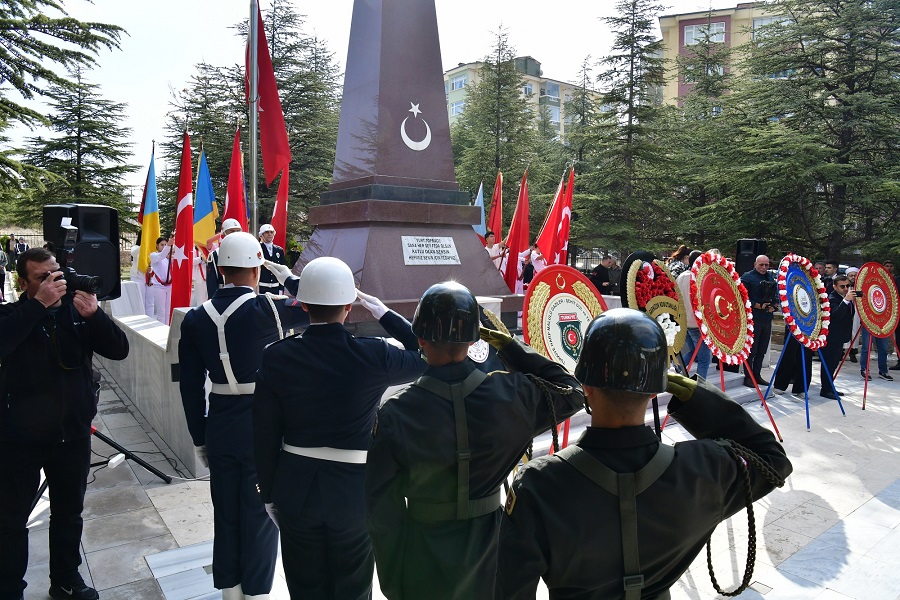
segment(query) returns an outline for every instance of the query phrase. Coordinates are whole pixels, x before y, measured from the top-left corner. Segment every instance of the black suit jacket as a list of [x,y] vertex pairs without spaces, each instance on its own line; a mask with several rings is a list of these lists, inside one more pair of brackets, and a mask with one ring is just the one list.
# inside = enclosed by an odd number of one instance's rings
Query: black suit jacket
[[854,316],[855,307],[852,303],[844,302],[843,297],[833,291],[829,296],[831,315],[827,345],[832,347],[832,344],[841,345],[850,341],[852,334],[853,314]]

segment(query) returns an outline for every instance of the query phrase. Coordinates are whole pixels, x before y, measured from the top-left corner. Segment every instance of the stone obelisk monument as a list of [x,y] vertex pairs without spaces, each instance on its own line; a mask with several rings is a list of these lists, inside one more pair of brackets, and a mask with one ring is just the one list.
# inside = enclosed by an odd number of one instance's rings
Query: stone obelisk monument
[[420,295],[433,283],[453,279],[469,287],[475,294],[504,298],[503,313],[521,309],[521,297],[512,296],[471,226],[480,221],[479,209],[470,205],[469,194],[461,191],[455,179],[434,0],[355,0],[352,20],[333,179],[328,191],[322,194],[320,205],[310,210],[309,221],[317,228],[294,268],[298,273],[309,261],[320,256],[337,256],[351,267],[361,290],[375,295],[406,316],[411,316]]

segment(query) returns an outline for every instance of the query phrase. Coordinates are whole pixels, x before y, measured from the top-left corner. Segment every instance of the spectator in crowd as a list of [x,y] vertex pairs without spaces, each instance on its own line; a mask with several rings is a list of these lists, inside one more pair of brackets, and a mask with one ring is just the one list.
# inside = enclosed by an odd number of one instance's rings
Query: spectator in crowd
[[608,255],[604,255],[600,263],[593,269],[589,279],[601,294],[607,295],[611,294],[610,283],[609,268],[613,263],[614,259]]
[[852,333],[851,331],[855,309],[853,301],[855,294],[846,275],[834,275],[833,280],[833,290],[829,297],[831,317],[827,344],[822,348],[822,365],[820,369],[821,396],[831,399],[837,399],[836,394],[843,395],[835,390],[832,379],[841,357],[844,343],[850,341]]
[[681,245],[670,257],[667,262],[668,268],[673,277],[677,277],[689,267],[688,261],[691,251],[692,250],[685,245]]
[[[695,360],[697,376],[707,379],[708,370],[711,360],[711,352],[708,346],[701,341],[701,335],[693,309],[690,289],[691,279],[691,272],[689,269],[682,272],[676,279],[677,284],[683,301],[687,324],[687,336],[681,351],[683,361],[686,368],[697,347]],[[689,256],[689,263],[692,264],[702,253],[698,251],[692,251]]]
[[824,276],[825,264],[825,262],[820,260],[821,261],[816,261],[813,266],[817,273],[823,276]]
[[[851,346],[848,356],[851,363],[858,363],[857,352],[857,348],[860,343],[859,339],[854,340],[854,338],[860,330],[860,323],[858,311],[854,311],[854,316],[852,328],[851,341],[844,347]],[[855,289],[856,280],[859,270],[857,267],[849,267],[845,273],[848,277],[851,289]]]
[[761,367],[767,363],[768,348],[771,334],[773,315],[777,306],[776,301],[777,285],[773,274],[769,272],[770,260],[766,255],[759,255],[754,264],[754,269],[743,274],[740,278],[747,290],[752,307],[754,330],[754,337],[750,355],[744,365],[745,375],[743,384],[748,387],[754,387],[749,368],[758,385],[763,386],[768,385],[768,381],[764,380],[761,375]]
[[822,277],[822,281],[827,293],[830,295],[833,290],[833,279],[838,273],[839,263],[835,260],[830,259],[825,262],[824,274]]
[[[898,358],[897,363],[888,370],[900,370],[900,328],[899,326],[895,332],[894,348]],[[894,262],[891,260],[885,260],[883,265],[894,278],[896,286],[900,289],[900,279],[895,272]]]
[[620,283],[622,270],[617,259],[611,257],[610,259],[609,276],[610,287],[609,294],[616,295],[620,293]]
[[8,264],[8,258],[5,252],[0,251],[0,302],[5,301],[5,290],[6,272]]

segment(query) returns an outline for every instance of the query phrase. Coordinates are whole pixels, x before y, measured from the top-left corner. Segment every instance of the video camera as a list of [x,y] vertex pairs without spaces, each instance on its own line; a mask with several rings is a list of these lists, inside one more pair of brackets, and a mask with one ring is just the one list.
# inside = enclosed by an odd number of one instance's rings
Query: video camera
[[777,308],[780,304],[778,287],[776,282],[766,280],[761,282],[762,299],[761,304],[769,303],[773,307]]
[[78,228],[70,225],[61,225],[63,242],[62,247],[56,249],[56,258],[67,283],[67,296],[78,290],[97,295],[103,287],[103,279],[97,276],[79,274],[70,266],[74,260],[74,252],[78,238]]

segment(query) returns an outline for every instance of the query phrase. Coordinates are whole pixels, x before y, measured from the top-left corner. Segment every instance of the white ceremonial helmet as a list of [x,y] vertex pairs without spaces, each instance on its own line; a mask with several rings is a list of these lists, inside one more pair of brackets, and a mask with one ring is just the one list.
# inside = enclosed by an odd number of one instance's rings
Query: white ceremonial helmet
[[261,266],[264,262],[260,244],[251,234],[244,232],[235,232],[225,237],[222,241],[219,250],[218,266],[223,266],[249,268]]
[[274,227],[270,224],[262,224],[259,230],[259,234],[257,235],[261,236],[266,232],[270,231],[274,233],[276,231]]
[[307,304],[330,306],[341,306],[349,304],[355,301],[357,297],[354,276],[348,265],[339,259],[332,257],[319,257],[309,262],[301,272],[298,287],[297,300]]
[[233,229],[242,230],[240,223],[235,218],[230,218],[223,221],[221,226],[221,230],[223,233]]

